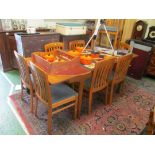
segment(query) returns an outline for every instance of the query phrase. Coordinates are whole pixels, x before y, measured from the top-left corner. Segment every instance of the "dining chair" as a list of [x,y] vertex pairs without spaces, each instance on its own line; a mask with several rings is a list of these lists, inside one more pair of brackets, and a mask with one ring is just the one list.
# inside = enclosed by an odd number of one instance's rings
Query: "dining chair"
[[15,51],[14,50],[14,54],[16,58],[19,71],[21,83],[21,100],[23,97],[23,92],[24,88],[28,88],[30,92],[30,109],[33,114],[33,98],[35,94],[34,95],[33,81],[32,74],[31,76],[30,71],[27,63],[25,58]]
[[50,52],[56,50],[64,50],[64,43],[62,42],[55,42],[51,43],[45,44],[44,49],[45,47],[45,52]]
[[70,41],[69,44],[69,50],[75,50],[77,46],[78,47],[84,47],[85,45],[85,41],[83,40],[73,40],[75,41]]
[[132,59],[133,55],[132,54],[128,54],[124,56],[122,56],[117,58],[117,62],[113,72],[112,73],[110,77],[109,88],[110,88],[109,99],[109,104],[112,104],[112,99],[114,90],[114,86],[119,85],[117,84],[121,84],[121,89],[122,87],[124,82],[127,74],[128,69]]
[[120,42],[120,49],[130,50],[128,49],[130,49],[130,45],[126,43],[122,42]]
[[71,88],[65,84],[63,83],[61,83],[53,85],[49,85],[48,79],[48,75],[40,68],[34,64],[35,63],[30,62],[30,67],[34,80],[34,86],[36,95],[35,96],[35,106],[36,104],[35,111],[35,115],[37,116],[38,99],[41,103],[42,103],[48,107],[48,119],[47,123],[48,127],[48,134],[51,134],[52,132],[52,115],[72,107],[74,107],[74,118],[78,117],[77,116],[77,111],[78,97],[78,93],[76,92]]
[[92,104],[93,94],[96,92],[103,90],[105,90],[105,102],[107,105],[108,89],[108,82],[110,74],[113,68],[115,62],[115,58],[108,58],[110,59],[103,60],[96,62],[95,67],[92,73],[92,77],[89,79],[85,81],[85,85],[84,88],[89,94],[89,102],[88,113],[90,114],[92,111]]

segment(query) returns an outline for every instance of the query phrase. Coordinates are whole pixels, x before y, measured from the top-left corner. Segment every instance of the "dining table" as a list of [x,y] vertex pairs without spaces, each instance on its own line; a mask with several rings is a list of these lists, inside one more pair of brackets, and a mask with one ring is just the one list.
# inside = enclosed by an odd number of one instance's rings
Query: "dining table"
[[[78,96],[78,108],[77,117],[80,118],[81,109],[82,103],[82,99],[84,86],[85,80],[91,77],[92,73],[94,69],[95,65],[92,65],[90,68],[90,65],[82,65],[79,60],[79,63],[76,63],[76,65],[70,65],[66,67],[63,68],[54,74],[52,73],[46,72],[48,76],[48,80],[51,85],[53,85],[64,82],[71,83],[79,83]],[[31,61],[33,61],[33,63],[36,63],[32,60],[32,57],[27,57],[29,58],[25,58],[28,64]],[[116,58],[115,60],[115,64],[117,64],[117,61],[119,57],[115,56],[111,56]],[[133,54],[133,59],[137,57],[137,55],[135,54]]]
[[[76,66],[71,65],[66,68],[62,69],[58,72],[56,74],[52,74],[47,72],[46,73],[48,76],[48,82],[52,85],[58,84],[59,83],[66,82],[71,84],[77,82],[75,83],[79,83],[78,94],[78,108],[77,117],[80,118],[81,107],[82,103],[82,99],[83,93],[84,83],[87,78],[91,77],[92,71],[89,69],[85,67],[79,63],[79,64],[74,65]],[[28,64],[29,64],[30,60],[31,61],[35,64],[35,62],[33,62],[31,57],[27,57],[29,58],[25,58]],[[36,65],[39,67],[41,66]],[[41,69],[43,69],[42,67]]]

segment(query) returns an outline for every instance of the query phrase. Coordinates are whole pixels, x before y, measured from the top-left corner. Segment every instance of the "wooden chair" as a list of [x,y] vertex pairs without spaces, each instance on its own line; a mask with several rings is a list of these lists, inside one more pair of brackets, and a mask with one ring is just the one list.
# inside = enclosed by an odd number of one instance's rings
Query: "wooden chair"
[[78,47],[84,47],[85,45],[85,41],[83,40],[73,40],[75,41],[70,41],[69,44],[69,50],[75,50],[77,46]]
[[117,63],[115,67],[114,72],[112,72],[113,74],[112,73],[110,81],[109,83],[110,87],[109,100],[109,104],[112,104],[112,98],[113,94],[114,86],[118,84],[122,84],[120,85],[122,86],[125,80],[128,69],[132,59],[132,54],[127,54],[127,55],[119,57],[117,60]]
[[30,63],[30,68],[34,79],[35,93],[36,91],[35,100],[36,107],[35,110],[35,114],[37,117],[37,113],[38,99],[44,104],[48,107],[48,134],[51,134],[52,132],[52,115],[54,115],[55,114],[71,107],[74,107],[74,118],[78,117],[77,116],[77,109],[78,99],[78,95],[75,91],[65,84],[63,83],[58,84],[54,85],[49,85],[48,78],[47,74],[40,68],[31,62]]
[[108,80],[113,67],[115,62],[115,58],[108,58],[110,59],[100,61],[96,63],[94,70],[92,74],[92,78],[87,80],[85,83],[85,85],[84,89],[87,91],[89,91],[89,108],[88,113],[90,114],[92,110],[92,103],[93,93],[103,90],[105,90],[105,103],[107,104],[108,87],[108,82],[109,82]]
[[45,52],[50,52],[56,50],[64,50],[64,43],[62,42],[55,42],[47,44],[43,47],[45,48]]
[[120,49],[130,50],[130,45],[126,43],[122,42],[120,42]]
[[19,54],[15,51],[14,50],[14,54],[16,58],[19,70],[21,83],[21,98],[23,98],[23,91],[24,87],[28,88],[30,91],[30,107],[32,113],[33,111],[33,98],[34,94],[33,83],[32,75],[31,77],[30,71],[25,58]]

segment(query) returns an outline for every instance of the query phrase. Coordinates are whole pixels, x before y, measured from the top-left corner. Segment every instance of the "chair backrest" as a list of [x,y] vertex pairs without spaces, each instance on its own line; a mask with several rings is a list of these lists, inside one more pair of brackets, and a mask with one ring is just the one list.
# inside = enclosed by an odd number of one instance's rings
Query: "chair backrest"
[[108,84],[109,77],[112,70],[115,62],[115,58],[108,58],[110,59],[103,60],[96,63],[93,73],[92,77],[91,86],[92,91],[94,92],[104,89]]
[[24,84],[29,88],[32,86],[32,82],[30,77],[30,73],[28,65],[24,57],[19,54],[15,51],[14,50],[14,54],[16,58],[19,70],[20,76],[21,79]]
[[120,44],[120,49],[130,50],[130,45],[126,43],[122,42]]
[[75,50],[77,46],[78,47],[84,47],[85,45],[85,41],[83,40],[73,40],[75,41],[70,41],[69,44],[69,50]]
[[127,54],[127,55],[119,57],[117,61],[117,64],[114,72],[113,81],[114,83],[118,83],[124,80],[126,76],[128,69],[132,59],[132,54]]
[[50,52],[56,50],[64,50],[64,43],[62,42],[55,42],[51,43],[45,44],[44,49],[45,47],[45,52]]
[[40,100],[43,103],[47,105],[51,103],[52,102],[51,98],[51,94],[49,85],[48,78],[47,74],[39,67],[37,66],[32,62],[30,62],[30,67],[34,81],[34,87],[36,95]]
[[106,19],[105,22],[106,26],[114,26],[118,27],[119,25],[119,20],[121,19]]

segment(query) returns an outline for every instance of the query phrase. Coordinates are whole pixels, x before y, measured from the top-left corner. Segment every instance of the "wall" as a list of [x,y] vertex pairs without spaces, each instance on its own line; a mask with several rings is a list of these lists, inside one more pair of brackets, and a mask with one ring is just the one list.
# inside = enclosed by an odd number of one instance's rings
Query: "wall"
[[125,22],[124,26],[123,31],[121,42],[125,42],[127,40],[131,38],[133,27],[135,23],[137,20],[135,19],[126,19]]
[[20,25],[23,24],[26,26],[24,27],[32,27],[39,28],[37,27],[44,28],[55,28],[56,26],[56,22],[62,22],[60,23],[70,22],[81,23],[85,23],[86,21],[86,19],[2,19],[1,22],[2,20],[2,25],[4,30],[12,30],[13,28],[13,24],[14,22],[16,26],[17,24],[18,29],[20,29]]
[[155,26],[155,19],[126,19],[125,21],[123,33],[122,37],[121,42],[125,42],[126,40],[131,38],[133,28],[136,21],[141,20],[146,21],[148,25],[145,35],[145,39],[147,37],[150,25],[151,26]]

